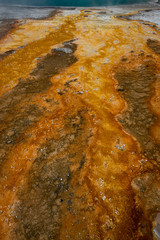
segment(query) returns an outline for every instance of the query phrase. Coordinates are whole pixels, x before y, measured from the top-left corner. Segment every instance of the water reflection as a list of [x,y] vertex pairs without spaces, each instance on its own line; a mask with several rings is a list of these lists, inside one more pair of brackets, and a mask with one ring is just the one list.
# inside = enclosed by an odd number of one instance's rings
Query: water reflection
[[149,2],[149,0],[6,0],[0,0],[0,3],[3,4],[19,4],[24,5],[41,6],[87,6],[103,6],[112,5],[127,4],[142,3]]

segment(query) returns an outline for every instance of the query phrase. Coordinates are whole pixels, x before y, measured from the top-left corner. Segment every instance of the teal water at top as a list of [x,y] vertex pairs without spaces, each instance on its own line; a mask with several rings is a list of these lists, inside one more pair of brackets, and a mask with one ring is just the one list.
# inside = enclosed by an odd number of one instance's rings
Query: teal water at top
[[145,3],[149,2],[149,0],[0,0],[0,4],[8,4],[34,6],[81,6],[85,7],[98,6],[103,6],[128,4]]

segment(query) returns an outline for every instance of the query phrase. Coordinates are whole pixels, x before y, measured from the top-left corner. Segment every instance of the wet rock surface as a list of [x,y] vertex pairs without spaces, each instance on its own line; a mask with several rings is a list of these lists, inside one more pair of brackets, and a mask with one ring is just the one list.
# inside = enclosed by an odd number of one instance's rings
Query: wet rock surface
[[62,9],[54,14],[42,19],[20,21],[22,25],[18,25],[1,41],[0,78],[0,172],[0,240],[43,240],[47,239],[62,240],[150,240],[159,238],[160,190],[159,184],[160,180],[159,166],[160,156],[160,127],[159,123],[160,115],[159,101],[160,97],[159,72],[159,30],[146,22],[122,20],[113,17],[115,13],[120,14],[128,13],[128,7],[120,8],[116,7],[108,9]]

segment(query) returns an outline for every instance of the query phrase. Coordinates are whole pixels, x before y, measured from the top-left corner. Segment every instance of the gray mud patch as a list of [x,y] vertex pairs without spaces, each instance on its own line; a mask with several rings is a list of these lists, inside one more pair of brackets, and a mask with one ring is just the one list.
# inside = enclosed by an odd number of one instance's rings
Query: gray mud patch
[[18,143],[24,139],[24,132],[26,128],[36,123],[41,115],[42,115],[46,109],[38,107],[35,102],[32,102],[32,97],[39,94],[44,93],[50,88],[52,84],[50,79],[53,75],[57,74],[77,61],[77,59],[74,55],[74,51],[76,50],[76,46],[73,42],[69,44],[64,44],[66,49],[70,50],[70,53],[63,52],[63,49],[58,51],[54,50],[50,53],[46,55],[43,59],[39,60],[37,68],[33,71],[28,79],[19,79],[19,84],[10,91],[4,94],[0,99],[0,160],[0,166],[2,166],[5,159],[6,155],[9,150],[14,144]]
[[[144,60],[142,56],[142,63],[138,67],[134,68],[127,67],[127,61],[120,63],[120,65],[115,68],[115,78],[118,82],[120,91],[119,92],[124,99],[127,103],[127,110],[117,117],[118,120],[127,132],[135,137],[138,141],[140,143],[142,152],[148,159],[153,160],[160,161],[160,147],[156,144],[154,140],[150,134],[150,127],[154,124],[156,120],[156,116],[154,116],[149,107],[149,102],[154,93],[154,89],[151,85],[157,80],[157,70],[156,65],[152,58],[153,57],[144,58]],[[133,60],[136,61],[136,58]]]
[[10,6],[0,5],[0,20],[19,19],[44,19],[49,18],[53,16],[57,13],[58,9],[49,7],[42,7],[44,8],[38,7],[34,7],[16,6]]
[[116,16],[117,18],[130,21],[137,21],[142,24],[147,25],[153,28],[157,31],[159,31],[160,24],[160,20],[159,15],[160,15],[160,11],[159,7],[156,7],[154,8],[143,10],[138,11],[136,14],[128,14],[120,15]]

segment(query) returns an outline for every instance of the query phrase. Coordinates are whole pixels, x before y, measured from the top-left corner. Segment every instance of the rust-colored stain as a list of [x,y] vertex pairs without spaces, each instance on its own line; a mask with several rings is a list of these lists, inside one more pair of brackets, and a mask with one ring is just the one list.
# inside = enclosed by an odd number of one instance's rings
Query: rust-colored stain
[[159,33],[149,25],[144,25],[137,21],[122,20],[114,17],[109,17],[103,12],[92,10],[61,10],[53,17],[41,20],[26,20],[12,30],[6,37],[1,40],[0,51],[0,167],[1,176],[0,194],[0,240],[7,240],[110,240],[145,240],[155,239],[160,233],[159,221],[160,207],[160,111],[159,103],[160,95],[159,73],[160,69],[160,57],[159,53],[160,39]]

